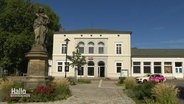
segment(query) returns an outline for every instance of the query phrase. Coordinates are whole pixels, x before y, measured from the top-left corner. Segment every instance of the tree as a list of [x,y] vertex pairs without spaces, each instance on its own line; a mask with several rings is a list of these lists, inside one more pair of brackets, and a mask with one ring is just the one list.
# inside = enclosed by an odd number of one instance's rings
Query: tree
[[26,62],[25,54],[31,49],[32,45],[34,42],[34,33],[33,26],[34,20],[36,16],[35,14],[38,10],[40,6],[44,8],[45,9],[45,13],[49,16],[50,20],[50,24],[48,25],[49,31],[48,29],[47,40],[47,44],[46,46],[50,57],[52,54],[52,45],[53,37],[52,37],[54,32],[59,30],[60,26],[59,21],[59,17],[47,6],[41,4],[35,3],[33,3],[29,0],[0,0],[0,67],[2,67],[6,69],[9,69],[9,71],[15,71],[12,69],[27,69]]
[[81,67],[86,64],[86,60],[84,55],[83,57],[79,51],[79,47],[77,44],[76,51],[73,51],[72,53],[70,66],[74,68],[75,72],[75,79],[77,79],[77,75],[78,69],[79,71]]

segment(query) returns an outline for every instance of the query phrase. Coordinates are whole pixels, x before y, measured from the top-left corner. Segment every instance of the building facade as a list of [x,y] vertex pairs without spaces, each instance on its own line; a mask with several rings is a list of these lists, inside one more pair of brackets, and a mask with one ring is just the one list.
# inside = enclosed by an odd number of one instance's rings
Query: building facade
[[[82,67],[78,72],[77,75],[81,77],[94,78],[102,77],[117,78],[121,76],[131,76],[135,77],[138,76],[142,76],[146,74],[151,74],[158,73],[163,75],[169,78],[183,78],[184,60],[184,49],[135,49],[131,49],[131,32],[127,31],[101,30],[103,29],[83,29],[85,30],[80,30],[68,31],[58,32],[54,34],[53,49],[53,54],[51,62],[52,64],[49,70],[49,75],[56,77],[63,77],[65,76],[70,77],[74,76],[74,68],[69,67],[69,71],[65,72],[66,52],[66,48],[68,56],[71,56],[73,51],[75,51],[75,48],[78,44],[79,48],[79,52],[86,57],[87,64]],[[68,43],[68,49],[65,41],[64,41],[67,37],[70,41]],[[67,62],[70,62],[69,58]]]
[[183,78],[184,74],[183,75],[184,63],[184,49],[132,49],[132,76],[142,76],[150,73],[153,74],[155,73],[164,75],[167,78]]
[[79,44],[79,51],[82,55],[86,57],[87,64],[82,67],[78,72],[78,76],[83,77],[108,77],[115,78],[119,77],[122,69],[126,69],[127,71],[127,75],[131,75],[129,71],[131,67],[131,48],[130,42],[131,32],[125,31],[116,31],[106,30],[92,29],[94,30],[89,29],[91,30],[86,30],[68,31],[56,33],[54,35],[52,65],[52,70],[50,71],[50,75],[57,77],[65,76],[66,73],[68,77],[69,76],[74,76],[74,69],[71,67],[69,67],[69,72],[65,72],[66,49],[66,42],[64,41],[67,37],[70,40],[68,44],[68,53],[67,51],[68,56],[71,56],[73,51],[75,51],[75,47]]

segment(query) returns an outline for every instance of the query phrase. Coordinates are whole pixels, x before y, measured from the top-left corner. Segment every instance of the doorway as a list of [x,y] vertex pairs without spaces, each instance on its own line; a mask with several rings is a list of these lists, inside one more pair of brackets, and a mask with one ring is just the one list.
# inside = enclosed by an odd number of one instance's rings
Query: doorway
[[99,61],[98,64],[98,77],[105,77],[105,63],[103,61]]

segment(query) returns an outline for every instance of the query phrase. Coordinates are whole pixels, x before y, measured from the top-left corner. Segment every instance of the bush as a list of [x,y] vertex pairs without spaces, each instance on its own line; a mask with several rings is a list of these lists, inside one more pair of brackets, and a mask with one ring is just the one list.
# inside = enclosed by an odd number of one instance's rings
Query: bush
[[177,97],[176,97],[178,93],[179,90],[175,87],[175,85],[167,83],[157,83],[159,84],[155,85],[156,86],[152,88],[152,91],[153,95],[158,103],[163,104],[177,104]]
[[134,91],[135,95],[138,99],[142,100],[146,97],[147,98],[151,98],[152,96],[152,90],[151,90],[155,85],[157,83],[153,82],[146,82],[144,83],[139,85],[134,88]]
[[70,95],[71,97],[71,93],[69,87],[70,84],[68,80],[64,78],[60,79],[57,79],[52,82],[56,85],[54,85],[56,88],[56,95],[57,95],[55,99],[56,100],[61,99],[65,99],[69,97]]
[[132,89],[136,86],[136,82],[134,78],[132,77],[126,77],[125,81],[124,79],[125,87],[127,89]]
[[119,77],[118,85],[119,84],[123,84],[125,79],[127,78],[125,77]]
[[91,80],[89,79],[78,79],[77,84],[87,84],[91,83]]
[[69,89],[69,84],[68,80],[64,79],[56,79],[58,80],[53,80],[53,81],[44,86],[38,86],[34,89],[26,89],[26,93],[29,93],[30,95],[30,97],[10,97],[10,94],[11,88],[23,88],[23,83],[12,82],[14,83],[12,84],[7,85],[10,86],[7,88],[9,88],[6,93],[7,94],[3,96],[3,101],[6,101],[12,103],[17,102],[21,103],[19,102],[42,102],[58,100],[65,99],[69,97],[70,95],[71,97],[71,93]]
[[5,79],[1,80],[0,85],[0,101],[3,101],[4,97],[8,95],[7,94],[11,93],[10,92],[10,90],[14,83],[12,82],[14,81],[9,80],[11,81],[7,80],[3,80]]
[[1,81],[0,86],[0,92],[1,94],[0,95],[1,101],[14,102],[18,101],[20,99],[15,97],[10,97],[11,89],[11,88],[15,88],[18,89],[19,88],[23,88],[23,83],[21,82],[14,82],[11,80],[6,79],[6,80]]
[[73,77],[68,77],[68,82],[69,80],[70,85],[76,85],[76,79]]

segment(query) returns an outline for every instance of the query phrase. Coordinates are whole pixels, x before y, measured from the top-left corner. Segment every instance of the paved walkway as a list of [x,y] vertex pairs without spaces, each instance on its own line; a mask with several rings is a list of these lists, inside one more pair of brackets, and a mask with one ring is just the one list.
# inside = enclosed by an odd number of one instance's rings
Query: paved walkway
[[92,81],[92,83],[90,84],[79,84],[71,87],[72,93],[74,95],[66,100],[61,101],[53,102],[54,104],[58,103],[63,104],[135,104],[135,102],[124,94],[123,95],[122,87],[118,87],[116,86],[114,81],[105,81],[102,80],[98,81]]

